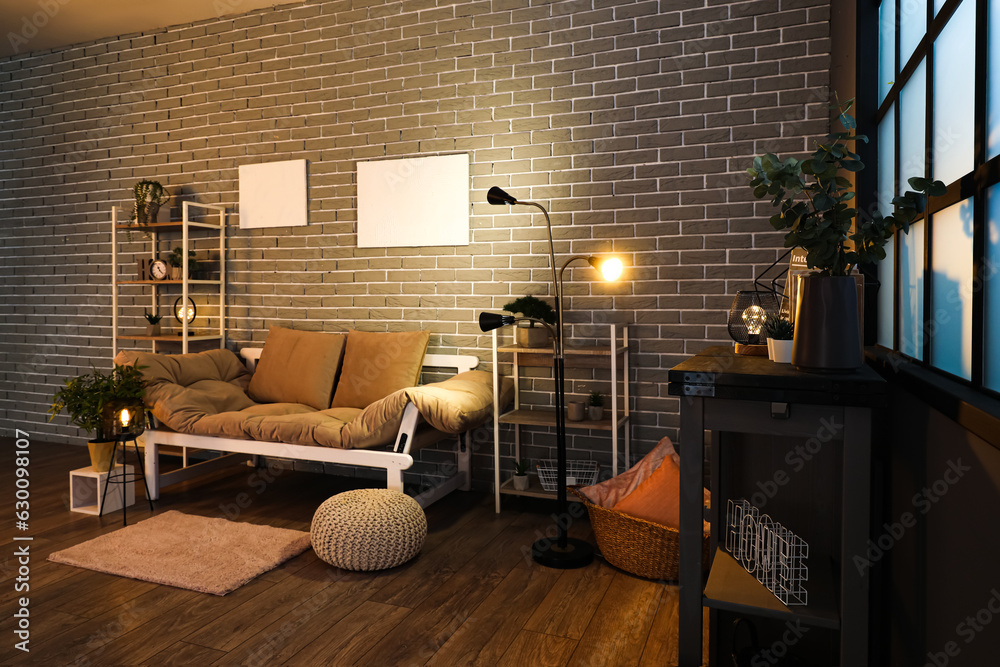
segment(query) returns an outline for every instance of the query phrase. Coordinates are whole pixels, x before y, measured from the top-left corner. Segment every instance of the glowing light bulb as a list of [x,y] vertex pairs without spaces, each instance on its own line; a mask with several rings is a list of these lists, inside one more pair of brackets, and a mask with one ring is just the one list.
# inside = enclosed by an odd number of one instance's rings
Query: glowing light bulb
[[605,280],[610,281],[615,281],[623,274],[623,264],[619,258],[610,258],[601,264],[601,272]]
[[744,310],[742,314],[742,318],[747,327],[749,333],[754,336],[758,336],[765,322],[767,315],[766,311],[758,305],[752,305]]
[[120,422],[123,428],[128,428],[131,418],[130,411],[126,408],[122,409],[119,416]]

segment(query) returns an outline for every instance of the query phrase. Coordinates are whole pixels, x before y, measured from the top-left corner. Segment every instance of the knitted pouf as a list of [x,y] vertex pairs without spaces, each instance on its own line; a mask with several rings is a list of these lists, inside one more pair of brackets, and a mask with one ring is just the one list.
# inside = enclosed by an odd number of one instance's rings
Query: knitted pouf
[[419,553],[427,533],[427,524],[423,509],[414,499],[398,491],[386,489],[359,489],[338,494],[323,502],[314,515],[311,526],[312,546],[318,557],[329,564],[348,570],[363,571],[387,569],[407,562]]

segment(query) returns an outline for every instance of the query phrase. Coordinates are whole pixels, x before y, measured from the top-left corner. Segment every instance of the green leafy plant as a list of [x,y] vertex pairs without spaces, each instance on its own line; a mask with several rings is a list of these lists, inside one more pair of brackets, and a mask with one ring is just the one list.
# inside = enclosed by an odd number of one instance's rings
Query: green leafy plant
[[779,315],[771,315],[765,320],[764,327],[768,338],[775,340],[792,340],[794,333],[794,325],[790,322]]
[[139,224],[155,221],[156,215],[160,206],[168,200],[169,196],[159,182],[148,180],[138,181],[133,187],[134,207],[130,221]]
[[589,405],[596,407],[603,407],[604,403],[604,399],[603,395],[599,392],[595,390],[589,393]]
[[138,367],[115,364],[113,372],[106,374],[94,369],[89,375],[83,375],[67,380],[64,386],[55,393],[49,412],[51,421],[65,409],[72,423],[92,434],[97,442],[114,438],[116,413],[120,408],[141,404],[146,382]]
[[865,165],[850,147],[855,141],[867,142],[869,137],[856,133],[856,120],[848,114],[853,104],[852,100],[842,104],[836,103],[830,108],[838,112],[837,118],[844,131],[830,133],[807,159],[788,158],[784,160],[771,153],[756,157],[747,171],[754,196],[759,199],[770,198],[773,206],[779,209],[769,220],[776,230],[787,230],[784,247],[803,247],[807,252],[807,266],[820,270],[821,275],[847,276],[858,263],[874,264],[886,257],[884,246],[897,230],[907,233],[910,225],[922,212],[928,196],[941,196],[947,191],[943,183],[922,178],[911,178],[907,181],[912,189],[893,199],[894,213],[885,216],[875,210],[868,219],[858,220],[853,235],[850,229],[858,211],[849,204],[856,197],[851,183],[842,172],[860,172]]
[[147,321],[150,325],[154,325],[158,324],[161,320],[163,316],[158,314],[150,313],[148,310],[144,311],[144,316]]
[[[556,322],[556,313],[552,306],[546,302],[531,295],[526,295],[508,303],[503,306],[503,310],[515,314],[520,313],[522,316],[543,321],[553,326]],[[529,325],[534,326],[534,321]]]
[[514,475],[526,475],[530,469],[530,465],[528,459],[521,459],[516,461],[514,465]]
[[[183,266],[183,249],[180,247],[175,247],[167,257],[167,262],[171,267],[179,268]],[[198,270],[198,263],[195,258],[195,250],[188,250],[188,263],[189,273]]]

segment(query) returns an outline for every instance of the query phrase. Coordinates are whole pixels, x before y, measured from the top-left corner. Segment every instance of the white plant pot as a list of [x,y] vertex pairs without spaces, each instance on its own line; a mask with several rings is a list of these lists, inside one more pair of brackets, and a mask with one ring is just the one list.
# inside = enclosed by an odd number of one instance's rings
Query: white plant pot
[[513,475],[513,489],[520,491],[526,491],[529,487],[529,479],[527,475]]
[[770,360],[776,363],[791,363],[793,344],[793,340],[776,340],[767,338],[768,355]]

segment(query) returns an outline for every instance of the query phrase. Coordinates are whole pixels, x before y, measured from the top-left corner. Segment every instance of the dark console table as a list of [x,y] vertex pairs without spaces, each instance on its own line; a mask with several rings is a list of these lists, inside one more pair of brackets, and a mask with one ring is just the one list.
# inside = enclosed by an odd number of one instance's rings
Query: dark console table
[[[864,558],[870,533],[873,411],[886,406],[885,382],[868,366],[848,374],[820,374],[800,372],[762,357],[738,356],[729,347],[711,347],[670,370],[669,394],[680,397],[681,488],[680,527],[679,657],[681,667],[702,665],[702,606],[711,609],[710,640],[711,664],[728,664],[733,638],[720,639],[733,626],[719,621],[742,617],[752,623],[790,628],[784,635],[774,632],[784,651],[811,650],[805,645],[819,639],[818,664],[865,666],[869,665],[869,571],[854,556]],[[808,606],[785,606],[724,551],[727,499],[744,498],[809,542]],[[712,535],[709,564],[702,564],[702,535],[705,431],[711,431]],[[773,638],[761,632],[760,646],[771,647]]]

